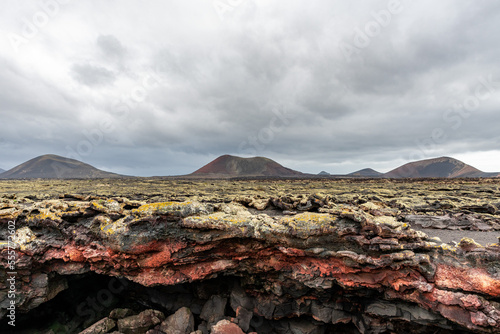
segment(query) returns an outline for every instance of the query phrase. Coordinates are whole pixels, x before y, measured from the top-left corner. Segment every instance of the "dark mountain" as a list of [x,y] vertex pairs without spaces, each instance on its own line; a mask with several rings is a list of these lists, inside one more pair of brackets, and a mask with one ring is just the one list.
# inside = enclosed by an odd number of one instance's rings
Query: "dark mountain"
[[6,171],[0,168],[0,174],[4,172]]
[[316,175],[320,176],[330,176],[331,174],[325,171],[322,171]]
[[191,176],[206,177],[244,177],[257,176],[280,177],[287,177],[300,176],[304,175],[303,173],[287,168],[270,159],[262,157],[244,158],[228,155],[223,155],[189,175]]
[[499,173],[486,173],[479,170],[456,159],[448,157],[441,157],[439,158],[429,159],[408,163],[384,174],[383,176],[389,178],[419,178],[430,177],[445,178],[468,177],[489,177],[494,176]]
[[43,155],[30,160],[11,169],[1,174],[0,173],[0,178],[9,179],[22,179],[35,178],[58,179],[91,178],[111,178],[122,177],[120,175],[100,170],[92,166],[76,160],[54,155]]
[[384,174],[370,168],[366,168],[355,172],[348,174],[348,176],[361,177],[379,177],[383,175]]

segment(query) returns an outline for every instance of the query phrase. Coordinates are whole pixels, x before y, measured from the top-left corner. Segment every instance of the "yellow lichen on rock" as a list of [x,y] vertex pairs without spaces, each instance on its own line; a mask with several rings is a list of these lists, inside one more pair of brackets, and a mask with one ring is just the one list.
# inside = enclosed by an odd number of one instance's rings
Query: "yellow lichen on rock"
[[376,216],[371,219],[377,224],[384,224],[389,226],[392,228],[402,228],[404,227],[402,222],[397,221],[395,217],[389,216]]
[[223,229],[235,227],[241,227],[250,223],[250,219],[249,216],[241,215],[236,215],[228,214],[224,212],[219,212],[204,216],[195,216],[184,219],[184,224],[194,228],[210,228]]
[[360,208],[366,211],[373,210],[379,210],[384,208],[386,206],[382,205],[384,204],[371,202],[367,202],[360,205]]
[[102,212],[119,212],[121,211],[121,207],[119,203],[114,200],[108,199],[106,200],[95,200],[90,202],[90,208],[97,211]]
[[457,250],[457,247],[455,246],[450,245],[450,244],[443,243],[438,247],[445,251],[454,252],[458,251]]
[[320,213],[307,212],[299,214],[293,216],[289,216],[281,218],[281,222],[290,224],[301,225],[305,224],[314,225],[321,225],[330,224],[332,221],[330,214]]
[[127,227],[127,225],[124,220],[124,218],[118,220],[113,222],[111,219],[107,218],[102,219],[101,222],[100,228],[103,233],[108,236],[116,233],[123,232],[124,232]]
[[132,210],[132,213],[147,214],[163,214],[179,210],[193,203],[191,202],[161,202],[159,203],[153,203],[141,205],[139,208]]
[[318,213],[306,212],[294,216],[288,217],[283,217],[278,221],[280,225],[285,226],[292,229],[293,233],[299,236],[304,237],[308,237],[309,235],[321,233],[326,233],[327,231],[335,229],[334,224],[336,218],[328,214],[322,213]]
[[95,210],[97,211],[104,212],[106,211],[106,209],[103,204],[98,201],[93,200],[95,201],[90,202],[90,207]]
[[26,250],[27,247],[29,243],[33,242],[36,238],[35,234],[33,232],[29,227],[25,226],[16,230],[14,242],[17,243],[22,251]]
[[43,220],[50,220],[58,222],[62,221],[61,220],[61,212],[53,212],[49,210],[51,209],[39,209],[40,213],[37,214],[33,216],[30,215],[27,219],[28,222],[33,222]]
[[467,237],[465,237],[461,239],[457,246],[461,248],[467,249],[470,248],[480,248],[478,249],[485,248],[480,244],[476,242],[476,241],[471,238]]

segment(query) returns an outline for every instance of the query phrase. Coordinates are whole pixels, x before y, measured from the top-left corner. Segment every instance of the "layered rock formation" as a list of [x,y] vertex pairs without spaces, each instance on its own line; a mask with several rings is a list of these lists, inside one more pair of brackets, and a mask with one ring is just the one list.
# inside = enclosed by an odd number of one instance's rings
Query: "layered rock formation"
[[[18,319],[31,331],[29,319],[38,319],[52,315],[42,310],[54,310],[62,304],[67,319],[72,318],[72,328],[58,320],[63,332],[77,332],[97,322],[87,333],[103,333],[117,331],[125,333],[167,333],[176,326],[191,325],[201,333],[255,332],[260,333],[327,333],[337,331],[348,333],[496,333],[500,331],[500,244],[480,245],[464,237],[457,246],[450,246],[411,228],[398,213],[397,209],[381,208],[372,203],[359,204],[337,203],[325,196],[313,195],[300,202],[291,201],[287,196],[266,198],[240,197],[229,203],[177,202],[147,203],[120,197],[106,198],[74,195],[55,200],[32,201],[24,199],[4,199],[0,209],[0,232],[3,239],[9,236],[8,221],[15,221],[15,268],[8,267],[8,244],[2,242],[0,256],[0,302],[2,322],[7,320],[9,302],[7,278],[14,268],[16,273],[16,290],[15,302]],[[133,300],[136,310],[123,311]],[[116,296],[118,305],[110,303]]]

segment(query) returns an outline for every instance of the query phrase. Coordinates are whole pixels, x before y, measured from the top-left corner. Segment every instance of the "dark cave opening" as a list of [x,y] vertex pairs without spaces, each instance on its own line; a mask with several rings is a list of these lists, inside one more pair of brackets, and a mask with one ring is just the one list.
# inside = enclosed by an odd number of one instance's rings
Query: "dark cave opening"
[[[108,314],[111,309],[123,303],[133,305],[127,301],[126,292],[125,287],[133,285],[134,283],[124,279],[120,279],[96,274],[86,274],[82,275],[67,276],[68,288],[60,293],[52,299],[31,310],[27,313],[18,313],[16,321],[16,333],[50,333],[50,329],[55,334],[73,332],[79,332],[89,325]],[[3,333],[12,328],[2,323],[0,330]]]
[[[120,308],[131,309],[136,314],[148,309],[160,310],[167,317],[183,307],[188,307],[194,315],[196,329],[203,328],[202,333],[209,333],[210,325],[201,315],[207,302],[215,296],[225,300],[223,315],[225,319],[237,320],[236,303],[243,305],[252,299],[251,314],[244,332],[291,334],[291,328],[300,329],[305,333],[317,334],[332,333],[356,334],[362,332],[373,333],[369,330],[363,331],[366,301],[383,300],[374,290],[359,290],[349,291],[335,285],[325,290],[313,289],[291,280],[280,280],[281,277],[271,275],[265,278],[253,277],[221,276],[207,280],[170,286],[146,287],[122,278],[111,277],[93,273],[67,276],[68,288],[49,301],[24,314],[18,313],[15,333],[23,333],[59,334],[78,333],[98,321],[108,316],[113,309]],[[394,319],[389,322],[382,318],[377,320],[385,329],[376,333],[398,333],[403,331],[409,333],[464,333],[460,331],[419,324],[401,319]],[[342,305],[336,313],[352,316],[352,320],[332,322],[320,321],[317,316],[334,305]],[[0,327],[0,333],[10,333],[11,328],[4,323]],[[273,291],[276,281],[281,284],[279,291]],[[320,309],[312,310],[311,304],[320,305]],[[268,313],[265,317],[256,314],[255,309],[261,314]],[[304,296],[308,296],[304,303]],[[273,307],[269,312],[268,307]]]

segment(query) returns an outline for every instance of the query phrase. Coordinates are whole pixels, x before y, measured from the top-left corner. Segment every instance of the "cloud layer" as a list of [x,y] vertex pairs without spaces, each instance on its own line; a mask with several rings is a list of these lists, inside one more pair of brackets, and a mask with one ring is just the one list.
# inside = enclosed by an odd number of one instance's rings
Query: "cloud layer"
[[408,161],[446,155],[455,157],[486,171],[500,171],[500,159],[498,125],[500,121],[500,49],[495,32],[500,29],[500,7],[496,1],[385,1],[300,1],[220,0],[199,2],[196,7],[184,1],[101,1],[43,0],[29,5],[12,2],[0,13],[0,168],[7,169],[38,155],[52,153],[74,158],[114,172],[136,175],[169,175],[189,173],[221,154],[270,157],[289,167],[306,172],[346,173],[366,167],[386,171]]

